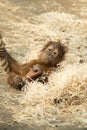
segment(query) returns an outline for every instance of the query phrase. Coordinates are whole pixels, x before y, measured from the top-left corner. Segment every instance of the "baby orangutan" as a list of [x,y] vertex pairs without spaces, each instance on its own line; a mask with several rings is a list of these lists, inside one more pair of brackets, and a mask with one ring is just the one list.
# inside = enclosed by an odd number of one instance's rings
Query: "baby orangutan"
[[25,84],[26,78],[29,82],[31,78],[32,79],[34,80],[36,79],[44,73],[48,73],[47,74],[51,72],[52,68],[53,67],[57,64],[62,60],[63,60],[65,52],[65,47],[59,42],[57,42],[51,41],[46,44],[40,52],[40,54],[36,60],[29,61],[28,63],[24,64],[23,65],[18,63],[7,51],[4,45],[4,43],[1,35],[0,38],[0,58],[5,71],[7,72],[7,81],[9,85],[17,89],[21,90],[21,89]]

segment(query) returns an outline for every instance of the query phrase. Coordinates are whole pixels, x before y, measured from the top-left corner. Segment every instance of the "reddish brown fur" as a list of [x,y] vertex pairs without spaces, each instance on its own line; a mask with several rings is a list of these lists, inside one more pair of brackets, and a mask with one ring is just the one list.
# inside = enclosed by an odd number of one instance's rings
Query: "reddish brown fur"
[[30,78],[34,79],[34,80],[39,76],[40,76],[44,73],[49,73],[51,71],[52,67],[59,63],[62,59],[63,60],[65,52],[65,48],[61,43],[57,42],[55,42],[51,41],[47,43],[40,52],[40,55],[39,55],[37,60],[30,61],[29,63],[23,64],[23,65],[18,63],[15,59],[12,58],[10,54],[9,54],[5,48],[5,47],[0,46],[0,58],[3,60],[7,59],[6,60],[6,62],[1,66],[5,66],[6,63],[8,65],[5,68],[5,72],[8,68],[7,76],[8,74],[7,80],[10,85],[11,86],[15,88],[20,89],[24,86],[25,82],[26,79],[30,80]]

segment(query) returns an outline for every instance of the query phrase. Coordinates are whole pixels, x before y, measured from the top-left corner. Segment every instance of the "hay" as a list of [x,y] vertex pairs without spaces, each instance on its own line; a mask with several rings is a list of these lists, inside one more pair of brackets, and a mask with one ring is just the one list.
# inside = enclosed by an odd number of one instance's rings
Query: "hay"
[[[44,85],[36,81],[32,83],[27,83],[25,87],[21,93],[18,92],[9,88],[6,89],[6,85],[2,82],[4,79],[0,81],[1,83],[1,87],[0,89],[2,93],[1,94],[6,103],[6,106],[2,101],[1,103],[10,111],[14,114],[12,116],[14,121],[25,123],[29,125],[31,124],[35,124],[39,125],[46,124],[52,125],[52,122],[59,121],[57,120],[61,118],[60,125],[71,124],[75,124],[75,122],[81,122],[81,125],[87,125],[87,120],[85,120],[87,109],[86,100],[87,102],[87,44],[87,20],[78,19],[74,16],[69,14],[64,13],[54,12],[44,13],[34,17],[34,14],[31,18],[30,22],[23,16],[27,13],[19,7],[13,6],[7,0],[7,5],[0,1],[0,12],[4,15],[2,15],[0,25],[1,29],[0,31],[3,32],[7,46],[8,51],[17,59],[21,62],[24,63],[29,60],[37,58],[39,52],[42,47],[47,41],[52,40],[61,40],[63,44],[68,47],[68,52],[66,55],[65,60],[60,63],[60,68],[55,68],[57,69],[50,74],[48,83]],[[1,68],[1,73],[5,76],[2,70]],[[22,17],[20,17],[20,14],[23,14]],[[67,122],[65,120],[67,115]],[[20,11],[17,15],[17,13],[20,9]],[[15,106],[15,102],[18,101]],[[4,14],[3,12],[4,9]],[[8,16],[7,14],[8,11]]]
[[[17,119],[21,121],[32,117],[33,120],[37,122],[41,120],[38,119],[44,120],[45,118],[49,119],[49,118],[53,119],[54,116],[54,118],[58,118],[57,116],[60,116],[62,112],[69,114],[70,112],[74,115],[78,108],[78,112],[83,110],[84,112],[84,105],[86,105],[87,95],[87,64],[84,64],[84,65],[77,66],[79,65],[71,66],[71,65],[67,67],[62,71],[58,72],[53,72],[49,78],[49,80],[48,84],[44,85],[41,84],[36,82],[32,83],[28,83],[28,84],[25,89],[24,93],[20,99],[19,100],[20,104],[24,107],[23,111],[18,112],[16,116]],[[57,99],[58,102],[56,103],[55,104],[54,99]],[[77,120],[78,115],[78,113],[76,118]],[[75,107],[74,109],[72,108]],[[18,115],[19,112],[19,117]],[[79,109],[78,107],[79,105]],[[20,116],[20,120],[19,118]],[[56,115],[55,114],[56,112]],[[37,121],[36,120],[37,118]]]

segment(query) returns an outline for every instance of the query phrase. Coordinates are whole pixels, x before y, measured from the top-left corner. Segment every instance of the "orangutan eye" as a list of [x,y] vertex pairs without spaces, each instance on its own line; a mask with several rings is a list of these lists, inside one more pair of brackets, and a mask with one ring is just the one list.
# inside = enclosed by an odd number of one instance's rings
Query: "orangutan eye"
[[48,48],[48,51],[51,51],[53,49]]
[[41,71],[39,66],[37,65],[39,64],[37,64],[33,66],[33,72],[37,73]]
[[39,70],[37,66],[34,66],[33,69],[34,72],[38,72]]
[[52,51],[53,47],[54,46],[48,46],[47,51]]
[[35,68],[34,72],[38,72],[40,70],[36,69]]
[[55,57],[58,55],[58,51],[56,50],[55,51],[54,49],[53,54]]
[[58,53],[54,52],[54,56],[55,55]]

